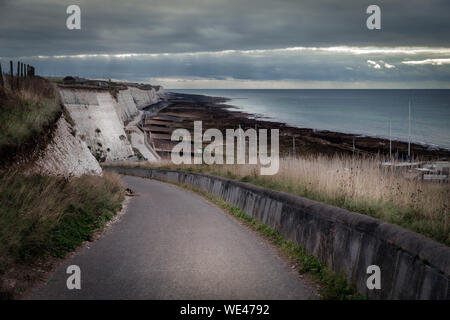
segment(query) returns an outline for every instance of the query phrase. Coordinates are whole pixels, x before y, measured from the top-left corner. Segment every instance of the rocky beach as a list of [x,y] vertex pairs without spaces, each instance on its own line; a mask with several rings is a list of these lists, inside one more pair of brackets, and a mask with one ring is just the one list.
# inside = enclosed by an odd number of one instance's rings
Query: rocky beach
[[[202,120],[203,130],[210,128],[217,128],[223,132],[227,129],[235,129],[240,126],[245,130],[250,128],[263,129],[279,129],[280,135],[280,155],[291,155],[295,151],[295,155],[318,154],[330,155],[339,154],[372,155],[389,156],[389,140],[380,138],[306,128],[300,128],[263,118],[257,115],[244,112],[232,105],[228,104],[229,100],[223,97],[215,97],[200,95],[170,92],[168,96],[168,106],[160,111],[158,121],[163,121],[152,128],[158,133],[162,130],[166,135],[156,136],[165,139],[155,139],[155,143],[167,146],[171,144],[168,133],[177,128],[185,128],[192,131],[194,121]],[[419,144],[411,143],[411,149],[413,158],[425,160],[434,160],[450,157],[450,150],[439,148],[434,148]],[[392,154],[399,158],[406,158],[408,149],[407,142],[392,140]],[[171,117],[177,117],[177,121],[171,121]],[[158,129],[162,126],[166,126],[170,129]]]

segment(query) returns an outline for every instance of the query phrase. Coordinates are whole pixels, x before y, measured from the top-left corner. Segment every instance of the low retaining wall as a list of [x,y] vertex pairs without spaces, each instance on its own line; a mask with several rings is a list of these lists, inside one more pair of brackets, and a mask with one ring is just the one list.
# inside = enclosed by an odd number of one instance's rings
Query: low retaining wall
[[[252,185],[204,174],[156,169],[105,167],[120,173],[186,184],[208,192],[241,209],[250,216],[280,232],[287,239],[301,245],[309,253],[317,257],[331,269],[346,274],[349,281],[354,284],[359,292],[375,299],[450,299],[450,248],[411,231],[364,215],[281,192],[265,189]],[[369,265],[378,265],[381,270],[381,289],[368,290],[366,283],[368,276],[367,269]]]

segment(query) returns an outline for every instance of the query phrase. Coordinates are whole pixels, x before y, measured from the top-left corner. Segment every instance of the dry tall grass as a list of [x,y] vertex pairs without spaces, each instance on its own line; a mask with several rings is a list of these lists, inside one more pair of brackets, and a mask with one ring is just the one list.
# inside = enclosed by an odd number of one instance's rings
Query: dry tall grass
[[70,179],[60,177],[40,175],[25,175],[20,173],[6,172],[0,172],[0,274],[11,262],[32,259],[45,253],[61,254],[76,247],[79,243],[89,236],[101,220],[120,209],[124,196],[124,186],[119,176],[113,173],[105,172],[103,177],[88,175]]
[[186,165],[176,166],[168,162],[163,162],[149,165],[174,169],[199,171],[236,179],[281,191],[287,192],[369,215],[413,230],[448,245],[450,244],[450,184],[424,183],[419,180],[407,180],[401,170],[392,171],[380,165],[381,160],[376,158],[365,158],[337,155],[333,157],[316,155],[296,158],[281,158],[279,172],[272,176],[260,176],[259,165]]

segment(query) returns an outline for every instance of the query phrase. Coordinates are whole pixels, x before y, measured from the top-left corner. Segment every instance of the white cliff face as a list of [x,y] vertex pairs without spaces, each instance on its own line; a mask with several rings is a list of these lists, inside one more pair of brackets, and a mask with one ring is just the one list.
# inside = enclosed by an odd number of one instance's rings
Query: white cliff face
[[[164,98],[164,91],[161,87],[156,89],[144,90],[134,87],[130,87],[125,90],[119,90],[114,98],[108,90],[61,88],[59,90],[62,101],[74,122],[76,127],[71,126],[62,115],[57,122],[52,141],[47,145],[46,149],[30,169],[33,172],[69,177],[80,176],[85,174],[102,175],[102,170],[97,160],[111,161],[116,160],[123,160],[134,155],[132,144],[148,161],[156,161],[157,159],[144,143],[144,134],[138,129],[137,125],[143,113],[140,109],[160,101]],[[124,124],[129,121],[127,129],[130,133],[131,144],[127,137]]]
[[158,86],[160,87],[156,90],[156,92],[160,99],[161,100],[165,99],[165,95],[166,95],[164,88],[162,86]]
[[134,154],[126,136],[123,126],[122,117],[125,117],[126,112],[120,112],[120,117],[117,111],[121,111],[115,100],[111,95],[109,91],[101,91],[70,89],[61,89],[60,91],[63,103],[69,112],[76,125],[77,136],[86,142],[91,151],[98,160],[105,160],[109,161],[114,160],[125,159]]
[[73,129],[62,116],[57,122],[56,127],[52,141],[47,146],[43,156],[36,161],[32,169],[32,171],[48,174],[68,177],[79,176],[86,174],[101,175],[102,170],[97,161],[91,153],[86,144],[78,138],[73,135]]
[[106,161],[123,160],[135,155],[124,129],[124,123],[131,120],[138,115],[139,110],[147,106],[161,101],[164,96],[164,91],[161,86],[158,91],[153,88],[148,90],[144,90],[134,87],[129,87],[125,90],[119,90],[114,98],[108,90],[60,88],[60,93],[62,101],[69,112],[76,125],[77,137],[86,142],[91,151],[98,160]]
[[129,87],[128,90],[130,94],[131,94],[138,109],[141,109],[152,104],[160,102],[164,93],[158,92],[154,89],[148,90],[142,90],[138,88],[134,87]]
[[138,114],[138,110],[134,101],[133,97],[130,93],[129,89],[125,90],[120,90],[117,95],[117,101],[113,101],[116,112],[122,122],[123,123],[129,120],[134,117]]

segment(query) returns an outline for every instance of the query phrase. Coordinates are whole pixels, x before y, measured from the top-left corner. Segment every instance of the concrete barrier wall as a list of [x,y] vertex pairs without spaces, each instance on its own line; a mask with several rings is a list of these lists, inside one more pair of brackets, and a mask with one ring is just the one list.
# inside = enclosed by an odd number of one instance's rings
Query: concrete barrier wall
[[[113,170],[120,173],[186,184],[208,192],[243,210],[250,216],[280,232],[287,239],[301,245],[309,253],[317,257],[331,269],[345,274],[350,282],[354,284],[359,292],[375,299],[450,299],[450,248],[411,231],[364,215],[288,194],[218,177],[203,174],[156,169],[110,167],[105,169]],[[369,290],[366,285],[368,276],[367,267],[371,265],[378,265],[381,270],[381,289]]]

